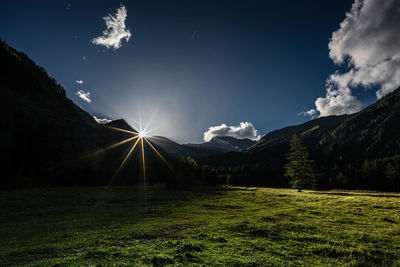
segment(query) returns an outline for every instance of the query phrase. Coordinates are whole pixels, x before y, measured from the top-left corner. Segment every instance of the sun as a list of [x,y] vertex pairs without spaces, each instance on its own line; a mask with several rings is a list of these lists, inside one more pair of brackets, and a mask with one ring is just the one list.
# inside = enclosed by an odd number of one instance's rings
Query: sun
[[145,154],[145,149],[146,147],[149,151],[153,151],[165,164],[173,172],[173,168],[167,161],[164,157],[156,148],[148,138],[162,140],[160,141],[170,142],[169,140],[162,137],[150,136],[150,133],[155,129],[148,129],[151,123],[152,119],[148,122],[144,128],[142,128],[141,114],[139,109],[139,125],[134,125],[136,129],[140,129],[139,131],[123,129],[107,125],[102,126],[115,131],[123,132],[129,134],[127,138],[121,141],[94,151],[85,155],[84,157],[90,157],[95,155],[112,149],[124,144],[130,143],[130,147],[128,152],[124,156],[122,161],[119,166],[110,179],[109,184],[111,184],[118,175],[133,153],[135,153],[135,149],[136,147],[139,153],[139,160],[141,166],[143,179],[144,191],[144,199],[147,199],[146,189],[147,183],[146,178],[146,174],[148,167],[146,165]]
[[138,133],[139,138],[143,138],[147,137],[147,135],[146,131],[142,130],[139,130]]
[[[102,152],[107,151],[123,144],[127,143],[131,143],[130,149],[124,157],[118,168],[111,179],[110,184],[118,174],[133,153],[136,147],[140,150],[142,170],[144,184],[146,187],[146,175],[145,152],[145,147],[148,147],[157,154],[160,159],[166,164],[168,168],[172,170],[171,166],[169,164],[166,160],[161,154],[153,145],[148,139],[148,137],[150,138],[149,132],[152,130],[147,130],[147,125],[145,129],[142,129],[138,131],[134,131],[128,130],[106,125],[102,125],[112,130],[118,131],[130,134],[128,138],[104,148],[95,151],[86,155],[86,157],[90,157]],[[168,140],[160,137],[151,137],[151,138],[163,140],[163,141]]]

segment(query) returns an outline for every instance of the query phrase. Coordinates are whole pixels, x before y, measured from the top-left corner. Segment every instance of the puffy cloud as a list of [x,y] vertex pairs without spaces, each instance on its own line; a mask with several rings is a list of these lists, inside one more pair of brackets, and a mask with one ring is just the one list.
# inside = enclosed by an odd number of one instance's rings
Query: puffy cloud
[[259,140],[261,135],[257,135],[257,131],[253,125],[249,122],[241,122],[239,126],[227,126],[226,124],[222,124],[218,126],[215,126],[209,127],[208,131],[204,132],[203,137],[203,138],[205,142],[209,142],[213,137],[221,136],[227,136],[234,137],[240,139],[244,139]]
[[98,118],[95,116],[93,116],[93,117],[97,123],[104,124],[111,122],[113,120],[110,120],[106,118]]
[[337,31],[333,32],[332,37],[329,43],[329,57],[337,64],[348,63],[349,71],[345,73],[336,72],[327,79],[327,92],[325,97],[321,97],[316,100],[316,109],[320,112],[320,116],[337,115],[348,113],[353,113],[361,109],[362,105],[360,101],[352,94],[351,88],[361,86],[368,88],[377,86],[379,88],[376,93],[378,99],[395,90],[400,86],[400,1],[396,0],[355,0],[351,9]]
[[327,92],[325,97],[319,97],[315,102],[316,108],[319,112],[321,117],[324,116],[334,115],[349,114],[359,111],[362,107],[362,103],[353,95],[350,89],[346,84],[348,80],[348,75],[333,74],[328,78],[327,83]]
[[91,103],[90,92],[85,92],[84,90],[80,90],[76,92],[76,95],[79,95],[77,96],[88,103]]
[[83,84],[83,81],[81,80],[76,80],[76,83],[79,84]]
[[117,11],[115,15],[110,14],[102,18],[105,22],[107,29],[103,31],[103,35],[92,39],[91,41],[93,44],[106,46],[104,47],[108,48],[112,48],[111,47],[115,50],[121,47],[121,43],[122,39],[129,41],[131,34],[129,30],[130,29],[126,29],[125,21],[127,17],[127,9],[122,4]]

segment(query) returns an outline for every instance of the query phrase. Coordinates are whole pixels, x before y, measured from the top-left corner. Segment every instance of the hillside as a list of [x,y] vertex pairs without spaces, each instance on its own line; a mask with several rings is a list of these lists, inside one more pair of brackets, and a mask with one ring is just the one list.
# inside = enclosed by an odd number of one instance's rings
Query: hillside
[[331,157],[340,157],[345,160],[353,160],[356,158],[363,160],[394,156],[400,153],[400,90],[397,90],[356,114],[349,115],[333,116],[318,118],[300,125],[287,127],[282,129],[271,132],[263,137],[257,144],[249,149],[247,153],[264,153],[269,150],[279,147],[288,147],[291,138],[294,134],[298,135],[309,149],[315,153]]
[[230,144],[234,149],[239,151],[242,150],[246,149],[253,145],[257,143],[257,141],[248,139],[240,139],[228,136],[222,136],[220,137],[214,137],[211,141],[214,139],[218,139],[226,142]]
[[307,146],[310,149],[317,151],[320,144],[320,140],[353,115],[343,115],[341,116],[333,116],[318,118],[296,126],[290,126],[270,132],[261,138],[261,140],[242,152],[238,151],[233,152],[223,155],[218,155],[209,157],[202,159],[202,162],[215,166],[221,166],[230,167],[241,164],[264,163],[270,165],[274,165],[280,163],[285,160],[285,155],[288,150],[290,141],[294,134],[298,135]]
[[157,136],[153,138],[149,137],[152,142],[158,146],[164,153],[174,158],[187,157],[195,158],[196,159],[213,155],[217,155],[226,153],[232,151],[238,151],[243,150],[256,143],[257,142],[247,139],[239,139],[231,137],[214,137],[208,142],[197,144],[187,143],[189,144],[179,144],[171,140],[164,137]]
[[[129,136],[127,133],[119,132],[97,123],[89,114],[80,108],[67,98],[63,87],[50,77],[44,69],[36,64],[23,53],[17,51],[3,42],[0,42],[0,84],[2,124],[1,139],[3,144],[2,151],[6,156],[3,162],[2,187],[22,187],[44,185],[86,185],[107,184],[120,162],[122,157],[129,148],[129,144],[125,144],[111,151],[92,154],[98,152],[110,145],[125,139]],[[125,125],[121,126],[121,121],[117,121],[116,127],[130,127]],[[130,177],[132,183],[135,179],[131,172]],[[119,181],[124,181],[123,174]]]
[[303,141],[314,147],[319,145],[319,140],[323,138],[342,123],[352,116],[350,115],[342,115],[340,116],[331,116],[318,118],[299,125],[294,126],[290,126],[277,130],[271,132],[262,137],[260,141],[255,145],[249,149],[249,152],[255,152],[265,150],[280,145],[287,145],[295,134],[299,136]]
[[358,113],[347,115],[323,117],[315,119],[299,125],[287,127],[267,133],[259,142],[243,152],[232,152],[222,155],[216,155],[201,159],[201,163],[217,167],[234,167],[233,182],[239,184],[252,184],[272,186],[289,186],[288,181],[284,176],[284,167],[291,137],[295,134],[300,138],[309,151],[313,160],[319,177],[319,187],[326,188],[357,188],[391,190],[396,191],[400,189],[400,90],[396,90]]
[[245,149],[255,144],[257,142],[252,140],[246,139],[238,139],[233,137],[227,136],[220,136],[222,137],[217,136],[219,137],[214,137],[208,142],[203,143],[199,144],[186,144],[186,146],[194,147],[202,149],[207,149],[214,150],[218,153],[224,153],[232,151],[240,151]]
[[103,125],[108,126],[115,127],[117,128],[126,130],[131,131],[137,132],[137,130],[136,130],[129,125],[124,119],[117,119],[119,120],[114,120]]
[[296,126],[292,126],[271,132],[263,137],[260,142],[251,148],[248,152],[252,153],[273,148],[281,144],[288,144],[292,136],[296,133],[311,149],[323,151],[327,155],[332,153],[338,155],[349,158],[362,154],[366,158],[371,158],[392,156],[400,153],[400,90],[397,90],[372,105],[357,113],[350,115],[333,116],[318,118]]
[[366,158],[371,159],[379,157],[390,157],[400,153],[400,90],[397,90],[381,99],[376,103],[353,115],[333,130],[321,140],[321,144],[329,152],[333,152],[337,154],[346,151],[345,157],[352,158],[362,151]]

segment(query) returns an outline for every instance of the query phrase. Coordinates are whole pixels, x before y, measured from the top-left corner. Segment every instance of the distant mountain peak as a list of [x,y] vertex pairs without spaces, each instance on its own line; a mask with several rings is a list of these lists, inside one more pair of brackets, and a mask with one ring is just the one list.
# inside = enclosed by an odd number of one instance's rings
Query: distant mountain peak
[[231,144],[227,141],[223,139],[225,138],[221,137],[214,137],[207,143],[214,143],[219,144],[228,145]]
[[231,150],[242,150],[246,149],[251,146],[257,143],[257,141],[248,139],[239,139],[234,137],[228,136],[216,136],[218,137],[214,137],[210,140],[210,144],[211,142],[216,143],[221,143],[228,144],[231,146]]

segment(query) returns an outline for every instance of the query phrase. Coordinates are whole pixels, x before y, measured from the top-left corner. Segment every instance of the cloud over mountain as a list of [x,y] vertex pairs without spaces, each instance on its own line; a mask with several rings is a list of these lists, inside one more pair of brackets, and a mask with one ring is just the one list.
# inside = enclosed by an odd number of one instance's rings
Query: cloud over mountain
[[396,0],[355,0],[351,9],[337,31],[333,32],[332,37],[329,43],[329,56],[338,65],[348,63],[349,71],[344,73],[336,72],[328,77],[326,84],[327,93],[325,97],[320,97],[316,100],[315,105],[321,116],[336,115],[358,112],[361,108],[363,104],[352,93],[352,89],[358,86],[362,86],[366,88],[375,87],[379,87],[376,93],[378,99],[393,91],[400,86],[400,1]]
[[310,110],[298,113],[297,116],[300,117],[309,117],[314,118],[317,114],[316,110],[312,109],[310,109]]
[[204,142],[208,142],[214,137],[228,136],[233,137],[240,139],[260,140],[260,135],[257,134],[257,131],[253,125],[249,122],[241,122],[239,126],[227,126],[226,124],[222,124],[218,126],[215,126],[209,127],[208,131],[204,132],[203,136]]
[[110,122],[113,121],[106,118],[98,118],[95,116],[93,116],[94,120],[98,123],[103,124],[105,124]]
[[75,93],[75,94],[80,98],[86,102],[89,103],[91,103],[91,99],[90,92],[85,92],[84,90],[80,90]]
[[125,21],[127,17],[127,9],[122,4],[117,10],[116,15],[109,14],[103,18],[106,24],[107,29],[103,31],[103,35],[92,39],[91,41],[93,44],[106,46],[104,47],[108,48],[112,48],[111,47],[115,50],[121,47],[121,42],[123,38],[128,42],[131,36],[129,29],[126,29]]

